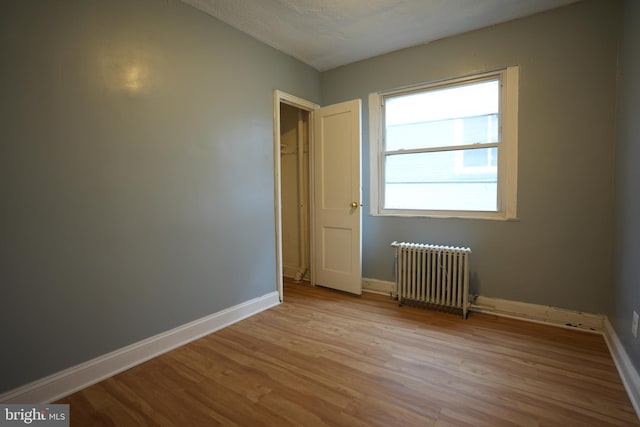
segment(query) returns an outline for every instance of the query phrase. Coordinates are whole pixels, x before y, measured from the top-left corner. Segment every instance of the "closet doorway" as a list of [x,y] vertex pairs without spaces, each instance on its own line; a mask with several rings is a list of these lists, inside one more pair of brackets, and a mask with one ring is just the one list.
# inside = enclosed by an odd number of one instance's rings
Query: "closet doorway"
[[301,281],[306,280],[314,284],[313,265],[313,212],[311,188],[313,188],[312,120],[311,112],[320,107],[311,102],[279,90],[274,90],[274,147],[275,191],[276,247],[276,274],[280,299],[283,302],[283,280]]
[[295,282],[310,281],[310,209],[309,160],[309,123],[310,113],[297,107],[284,103],[280,103],[280,134],[281,198],[282,236],[282,259],[283,269],[282,274],[284,278]]

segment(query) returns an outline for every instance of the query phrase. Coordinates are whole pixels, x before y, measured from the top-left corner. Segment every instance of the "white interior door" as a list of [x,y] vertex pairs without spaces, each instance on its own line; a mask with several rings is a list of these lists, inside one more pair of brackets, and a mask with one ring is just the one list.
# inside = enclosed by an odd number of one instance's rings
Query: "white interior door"
[[357,294],[361,294],[361,155],[361,100],[354,100],[319,108],[313,112],[314,136],[314,226],[315,284]]

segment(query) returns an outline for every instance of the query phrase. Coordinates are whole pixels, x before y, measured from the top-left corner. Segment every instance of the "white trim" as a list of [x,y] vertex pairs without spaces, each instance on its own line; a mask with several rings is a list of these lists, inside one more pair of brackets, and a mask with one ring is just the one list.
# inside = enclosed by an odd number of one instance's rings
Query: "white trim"
[[[372,93],[368,96],[369,122],[370,206],[369,211],[372,216],[420,217],[482,219],[508,221],[517,219],[518,112],[519,66],[515,65],[499,69],[450,79],[434,81],[421,84]],[[384,209],[383,192],[383,157],[384,153],[383,128],[383,105],[385,96],[421,91],[476,81],[499,76],[502,85],[500,102],[501,142],[498,146],[499,153],[498,162],[498,211],[453,211],[394,209]],[[414,151],[431,151],[429,148]],[[439,151],[447,147],[433,148]],[[413,150],[402,150],[406,153]]]
[[603,336],[608,346],[613,359],[638,418],[640,418],[640,375],[632,363],[631,360],[608,319],[605,318]]
[[[282,237],[282,217],[281,206],[282,200],[281,185],[280,132],[280,104],[284,103],[306,111],[311,112],[318,108],[319,105],[277,89],[273,91],[273,136],[274,144],[273,148],[274,158],[274,204],[275,226],[276,260],[276,271],[277,289],[281,303],[284,297],[283,282]],[[313,215],[312,198],[310,194],[310,215],[309,222],[311,251],[309,255],[311,274],[311,283],[314,284],[314,259],[313,242],[314,238],[312,225],[314,220]],[[309,184],[310,188],[313,188],[312,150],[309,148]],[[311,114],[309,116],[309,147],[311,146],[313,140],[311,131],[313,124],[313,118]]]
[[[591,332],[602,332],[606,316],[580,312],[548,306],[480,296],[476,296],[469,308],[470,311],[480,312],[527,321],[583,330]],[[395,282],[381,280],[369,278],[362,278],[363,291],[393,296],[397,296],[397,287]]]
[[[470,306],[469,311],[488,313],[498,316],[576,329],[576,328],[592,332],[602,332],[605,316],[540,305],[480,296],[476,296],[474,302]],[[393,296],[397,296],[397,287],[395,282],[381,280],[369,278],[362,278],[363,291]]]
[[379,216],[379,207],[381,204],[379,198],[379,189],[384,188],[380,181],[382,177],[381,171],[383,166],[381,164],[381,155],[383,147],[382,128],[381,117],[382,119],[382,95],[379,93],[370,93],[368,97],[369,125],[369,161],[370,175],[369,179],[370,185],[370,204],[369,211],[372,216]]
[[506,142],[502,148],[502,156],[500,156],[498,161],[504,161],[502,170],[506,175],[505,179],[499,180],[503,187],[499,189],[499,202],[505,219],[513,219],[517,218],[517,179],[518,175],[517,171],[518,161],[518,99],[519,77],[519,66],[512,66],[506,68],[503,81],[504,86],[502,92],[503,99],[502,104],[504,107],[501,112],[502,116],[503,130],[502,140]]
[[15,403],[46,403],[54,401],[105,379],[194,340],[214,332],[279,304],[279,295],[275,291],[265,295],[245,302],[175,328],[69,368],[0,395],[0,402],[4,404]]
[[605,316],[575,311],[542,305],[513,301],[487,297],[477,296],[469,309],[473,311],[493,314],[498,316],[507,317],[541,323],[570,328],[576,328],[587,331],[598,332],[602,332]]
[[396,289],[396,282],[384,281],[368,278],[362,278],[362,290],[365,292],[375,293],[380,294],[394,296],[397,294]]
[[[298,278],[300,274],[300,267],[293,266],[283,265],[283,277],[290,279],[294,281],[295,281],[297,276]],[[302,280],[306,281],[310,281],[310,279],[309,270],[307,269],[301,279]]]

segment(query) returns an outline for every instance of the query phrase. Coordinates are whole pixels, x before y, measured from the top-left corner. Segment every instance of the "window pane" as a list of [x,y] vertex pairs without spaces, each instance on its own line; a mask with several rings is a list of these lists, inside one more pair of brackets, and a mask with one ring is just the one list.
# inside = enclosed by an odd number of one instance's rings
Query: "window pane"
[[430,148],[441,146],[449,146],[456,145],[456,120],[442,120],[437,121],[391,125],[386,127],[386,150],[391,151],[403,149]]
[[[493,155],[497,157],[497,151],[495,148],[456,150],[440,152],[386,155],[385,160],[384,209],[433,210],[490,211],[497,211],[497,168],[489,166]],[[478,162],[482,159],[482,167],[465,165],[467,156]]]
[[444,146],[466,145],[475,143],[498,142],[499,80],[488,81],[388,98],[385,102],[385,147],[386,151]]

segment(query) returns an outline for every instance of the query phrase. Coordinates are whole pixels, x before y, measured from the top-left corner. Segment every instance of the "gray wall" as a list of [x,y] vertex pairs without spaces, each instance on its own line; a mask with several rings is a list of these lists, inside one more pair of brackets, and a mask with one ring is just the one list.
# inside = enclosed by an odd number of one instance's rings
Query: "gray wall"
[[632,309],[640,310],[639,270],[635,259],[640,251],[638,178],[638,103],[639,43],[638,2],[626,2],[618,130],[615,263],[613,260],[613,147],[619,2],[588,0],[565,8],[389,54],[323,73],[321,86],[318,72],[175,0],[68,0],[64,2],[27,2],[16,0],[0,4],[0,107],[0,193],[3,199],[0,247],[2,347],[0,354],[0,393],[14,387],[276,289],[273,215],[272,88],[278,88],[323,104],[361,97],[365,103],[363,168],[365,204],[368,200],[367,93],[511,64],[520,64],[519,222],[364,217],[364,276],[393,281],[393,254],[388,245],[394,239],[471,245],[473,291],[483,295],[594,312],[607,312],[631,357],[640,360],[640,349],[629,333]]
[[0,108],[0,191],[2,195],[0,257],[2,348],[0,352],[0,392],[4,391],[209,314],[276,290],[273,188],[272,91],[275,87],[318,102],[321,82],[316,71],[175,0],[110,0],[22,1],[3,1],[0,7]]
[[616,214],[613,303],[608,316],[636,369],[640,372],[640,337],[635,339],[631,333],[632,315],[633,309],[640,315],[640,148],[640,81],[640,3],[636,0],[627,0],[624,5],[620,58],[616,167],[616,199],[615,210]]
[[[327,104],[360,97],[366,105],[367,93],[516,64],[520,66],[518,222],[475,220],[375,217],[365,214],[363,221],[363,276],[384,280],[393,280],[393,253],[389,245],[394,240],[402,240],[467,245],[472,248],[472,291],[487,296],[604,314],[611,294],[613,214],[613,151],[618,3],[604,0],[588,0],[564,8],[373,58],[322,73],[323,102]],[[363,153],[364,201],[368,207],[368,112],[364,111]]]

